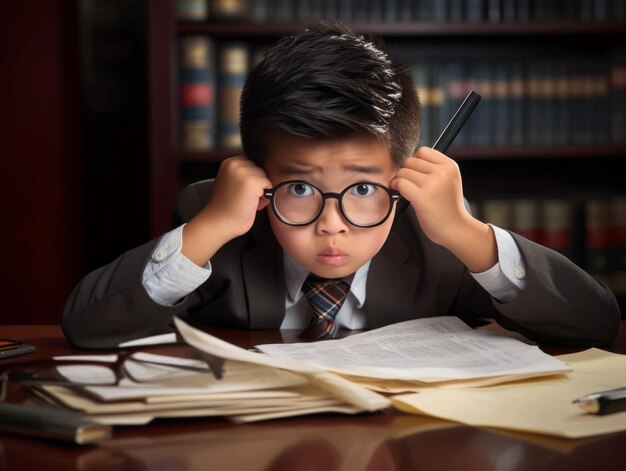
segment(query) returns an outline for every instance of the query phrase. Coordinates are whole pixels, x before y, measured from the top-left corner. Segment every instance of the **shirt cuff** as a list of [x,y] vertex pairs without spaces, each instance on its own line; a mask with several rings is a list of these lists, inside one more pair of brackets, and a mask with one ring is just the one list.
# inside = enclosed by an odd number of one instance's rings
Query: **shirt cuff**
[[183,225],[165,234],[161,239],[154,250],[144,270],[142,283],[150,297],[159,304],[167,306],[172,306],[200,286],[210,277],[212,269],[209,261],[205,267],[201,267],[192,262],[182,254],[182,233]]
[[496,226],[489,224],[495,235],[498,252],[498,263],[485,272],[479,273],[471,273],[474,278],[491,296],[501,302],[508,302],[514,300],[517,296],[518,291],[523,290],[526,283],[526,264],[522,255],[516,243],[510,233]]

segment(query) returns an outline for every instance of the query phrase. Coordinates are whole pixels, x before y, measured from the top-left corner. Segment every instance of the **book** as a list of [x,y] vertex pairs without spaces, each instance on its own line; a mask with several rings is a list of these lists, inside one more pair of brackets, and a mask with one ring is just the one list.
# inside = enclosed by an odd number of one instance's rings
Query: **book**
[[609,260],[608,262],[610,240],[611,212],[610,200],[603,197],[587,199],[584,204],[585,230],[584,228],[585,251],[585,268],[588,273],[605,283],[609,283]]
[[483,201],[482,208],[482,217],[484,222],[492,224],[503,229],[511,229],[513,225],[513,213],[511,200],[501,199],[488,199]]
[[227,42],[222,45],[220,49],[218,86],[219,86],[218,108],[219,112],[219,148],[226,150],[239,150],[241,146],[241,140],[239,130],[239,120],[240,98],[249,69],[249,54],[248,45],[243,42]]
[[214,56],[214,45],[210,38],[198,35],[185,36],[180,39],[180,138],[182,150],[190,152],[214,150],[216,142],[216,114]]
[[574,209],[570,200],[564,199],[551,198],[540,201],[541,211],[540,219],[541,231],[542,232],[541,241],[543,245],[556,251],[575,261],[574,230]]
[[611,220],[608,260],[609,284],[614,294],[619,297],[626,297],[626,195],[613,196],[610,200],[611,212],[610,216]]
[[512,120],[510,119],[511,113],[511,108],[513,104],[511,89],[511,83],[509,79],[510,69],[505,63],[499,62],[494,65],[493,76],[493,90],[492,113],[493,133],[492,140],[495,145],[503,146],[511,143],[511,130]]
[[541,227],[539,204],[538,200],[532,199],[514,199],[511,203],[511,212],[512,218],[511,225],[512,230],[518,234],[528,239],[538,243],[542,243],[543,235]]
[[610,107],[611,121],[612,141],[615,143],[622,143],[626,142],[626,49],[617,49],[611,53],[610,72]]
[[112,435],[112,430],[110,426],[104,425],[87,420],[75,412],[51,407],[40,407],[32,405],[15,404],[0,402],[0,431],[22,435],[73,442],[77,444],[94,444],[109,439]]
[[211,0],[210,7],[210,17],[211,19],[224,21],[245,20],[251,17],[250,4],[249,0]]
[[[434,95],[430,78],[429,70],[430,64],[426,65],[422,63],[415,63],[412,68],[412,76],[421,107],[421,124],[420,135],[418,143],[419,146],[431,146],[434,144],[433,117]],[[436,123],[437,127],[440,124]]]
[[207,20],[209,10],[208,6],[209,0],[176,0],[176,17],[178,21],[201,22]]

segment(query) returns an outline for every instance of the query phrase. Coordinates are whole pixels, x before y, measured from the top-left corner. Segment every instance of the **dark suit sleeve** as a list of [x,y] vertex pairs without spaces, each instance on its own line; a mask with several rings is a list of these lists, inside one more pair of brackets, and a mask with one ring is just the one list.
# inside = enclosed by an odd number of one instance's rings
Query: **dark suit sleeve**
[[526,262],[526,284],[524,290],[519,290],[516,299],[502,303],[490,297],[471,277],[468,273],[453,308],[460,316],[470,319],[483,316],[493,317],[501,325],[510,330],[516,331],[541,344],[592,346],[608,345],[613,341],[619,328],[620,311],[614,296],[607,286],[597,281],[561,254],[531,241],[514,233],[511,233]]
[[[171,323],[174,316],[184,313],[201,303],[197,292],[193,292],[172,307],[161,305],[153,301],[142,285],[143,271],[160,239],[160,237],[122,255],[109,264],[90,273],[81,281],[71,294],[65,305],[62,321],[62,329],[69,342],[76,348],[115,348],[119,343],[133,339],[165,333],[172,331]],[[179,224],[190,219],[203,207],[209,196],[211,184],[207,181],[186,187],[181,194],[174,220]]]
[[607,286],[596,280],[561,254],[533,242],[512,232],[512,234],[526,261],[527,267],[526,286],[513,301],[506,303],[493,302],[502,315],[501,324],[506,327],[512,328],[542,343],[589,345],[607,345],[613,341],[619,328],[620,312],[615,296]]
[[199,302],[196,295],[192,293],[173,307],[163,306],[153,301],[143,287],[142,281],[144,268],[157,243],[156,239],[122,255],[111,263],[88,274],[73,291],[65,305],[62,322],[63,333],[75,348],[115,348],[119,343],[133,339],[160,334],[173,331],[170,324],[174,315],[182,313]]

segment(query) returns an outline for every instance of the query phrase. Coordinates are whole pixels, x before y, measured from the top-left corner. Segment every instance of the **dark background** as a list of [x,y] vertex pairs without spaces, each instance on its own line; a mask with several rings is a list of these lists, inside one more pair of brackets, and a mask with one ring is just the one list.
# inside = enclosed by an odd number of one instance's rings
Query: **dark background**
[[[0,324],[59,323],[65,299],[85,274],[166,230],[178,185],[215,175],[217,160],[179,161],[172,143],[177,139],[172,135],[173,98],[163,91],[172,91],[172,3],[165,0],[0,0],[0,175],[1,191],[0,298],[2,305]],[[588,155],[552,159],[494,158],[488,162],[470,159],[460,162],[466,193],[471,196],[489,190],[497,194],[566,193],[571,185],[592,194],[624,190],[623,172],[615,171],[624,152],[621,147],[591,160]],[[570,35],[549,39],[563,50],[594,46],[593,40],[606,41],[608,37],[580,35],[575,46],[570,45]],[[546,36],[521,36],[523,42],[541,50]],[[520,175],[519,179],[500,179],[499,175]],[[456,46],[462,39],[453,36],[448,39]],[[498,39],[487,36],[483,41],[489,45]]]
[[147,122],[146,25],[146,2],[141,0],[106,1],[66,0],[19,0],[0,3],[0,128],[2,224],[1,291],[1,323],[59,323],[64,302],[71,290],[86,272],[111,260],[121,253],[149,239],[147,171],[148,159]]

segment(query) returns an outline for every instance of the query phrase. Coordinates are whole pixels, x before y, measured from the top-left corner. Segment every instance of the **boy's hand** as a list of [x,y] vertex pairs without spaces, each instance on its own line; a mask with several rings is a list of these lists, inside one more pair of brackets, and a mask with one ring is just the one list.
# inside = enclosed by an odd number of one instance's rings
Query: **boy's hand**
[[390,185],[409,201],[420,223],[421,228],[430,240],[445,247],[453,253],[474,272],[482,272],[492,267],[497,261],[497,248],[494,235],[490,227],[472,217],[465,208],[460,170],[456,162],[432,148],[420,147],[398,172]]
[[223,161],[216,177],[211,196],[206,206],[185,227],[183,231],[183,246],[182,251],[185,256],[200,266],[204,266],[213,255],[226,243],[234,238],[244,234],[251,228],[256,216],[257,211],[266,207],[269,202],[263,195],[265,189],[273,187],[263,168],[243,156],[236,156]]

